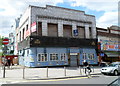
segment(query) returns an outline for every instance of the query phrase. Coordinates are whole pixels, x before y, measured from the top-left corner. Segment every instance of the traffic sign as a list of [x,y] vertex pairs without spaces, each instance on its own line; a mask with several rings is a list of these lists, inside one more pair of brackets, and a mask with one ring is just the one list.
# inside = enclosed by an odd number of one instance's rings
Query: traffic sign
[[104,57],[104,53],[100,53],[100,56]]
[[5,38],[7,39],[3,39],[2,43],[5,45],[7,45],[9,43],[9,39]]

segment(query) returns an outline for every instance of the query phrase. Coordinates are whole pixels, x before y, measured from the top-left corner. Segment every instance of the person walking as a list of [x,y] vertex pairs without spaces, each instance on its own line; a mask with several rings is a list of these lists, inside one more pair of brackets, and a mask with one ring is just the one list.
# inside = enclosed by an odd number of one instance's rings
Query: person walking
[[7,61],[8,65],[8,68],[10,68],[11,62],[10,58],[9,57]]

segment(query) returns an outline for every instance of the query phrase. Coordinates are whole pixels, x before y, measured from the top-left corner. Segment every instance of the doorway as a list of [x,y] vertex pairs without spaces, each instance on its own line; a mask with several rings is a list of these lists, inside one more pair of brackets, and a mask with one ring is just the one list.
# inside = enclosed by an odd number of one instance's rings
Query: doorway
[[70,66],[75,67],[73,66],[78,66],[78,55],[70,55]]

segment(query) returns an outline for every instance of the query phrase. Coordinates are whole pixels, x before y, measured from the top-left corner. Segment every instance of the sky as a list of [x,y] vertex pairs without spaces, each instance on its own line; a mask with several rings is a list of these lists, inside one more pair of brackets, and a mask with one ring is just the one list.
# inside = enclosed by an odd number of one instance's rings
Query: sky
[[109,27],[113,25],[118,25],[118,4],[119,0],[1,0],[0,3],[0,35],[7,37],[8,36],[10,32],[14,32],[14,30],[12,26],[13,25],[15,24],[15,19],[16,19],[21,16],[20,15],[24,13],[26,9],[29,5],[33,5],[37,6],[44,7],[47,5],[59,6],[61,7],[73,9],[78,10],[85,11],[86,14],[95,15],[96,19],[96,26],[98,27],[105,28]]

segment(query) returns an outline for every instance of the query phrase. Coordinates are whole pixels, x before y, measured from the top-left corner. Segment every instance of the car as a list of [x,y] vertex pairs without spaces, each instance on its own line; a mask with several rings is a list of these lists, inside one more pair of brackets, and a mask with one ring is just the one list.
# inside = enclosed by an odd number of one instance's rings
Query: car
[[100,65],[102,67],[104,67],[108,65],[108,63],[106,62],[101,62]]
[[110,64],[105,67],[102,67],[101,69],[101,73],[104,74],[111,74],[118,75],[120,72],[120,62],[114,62]]

